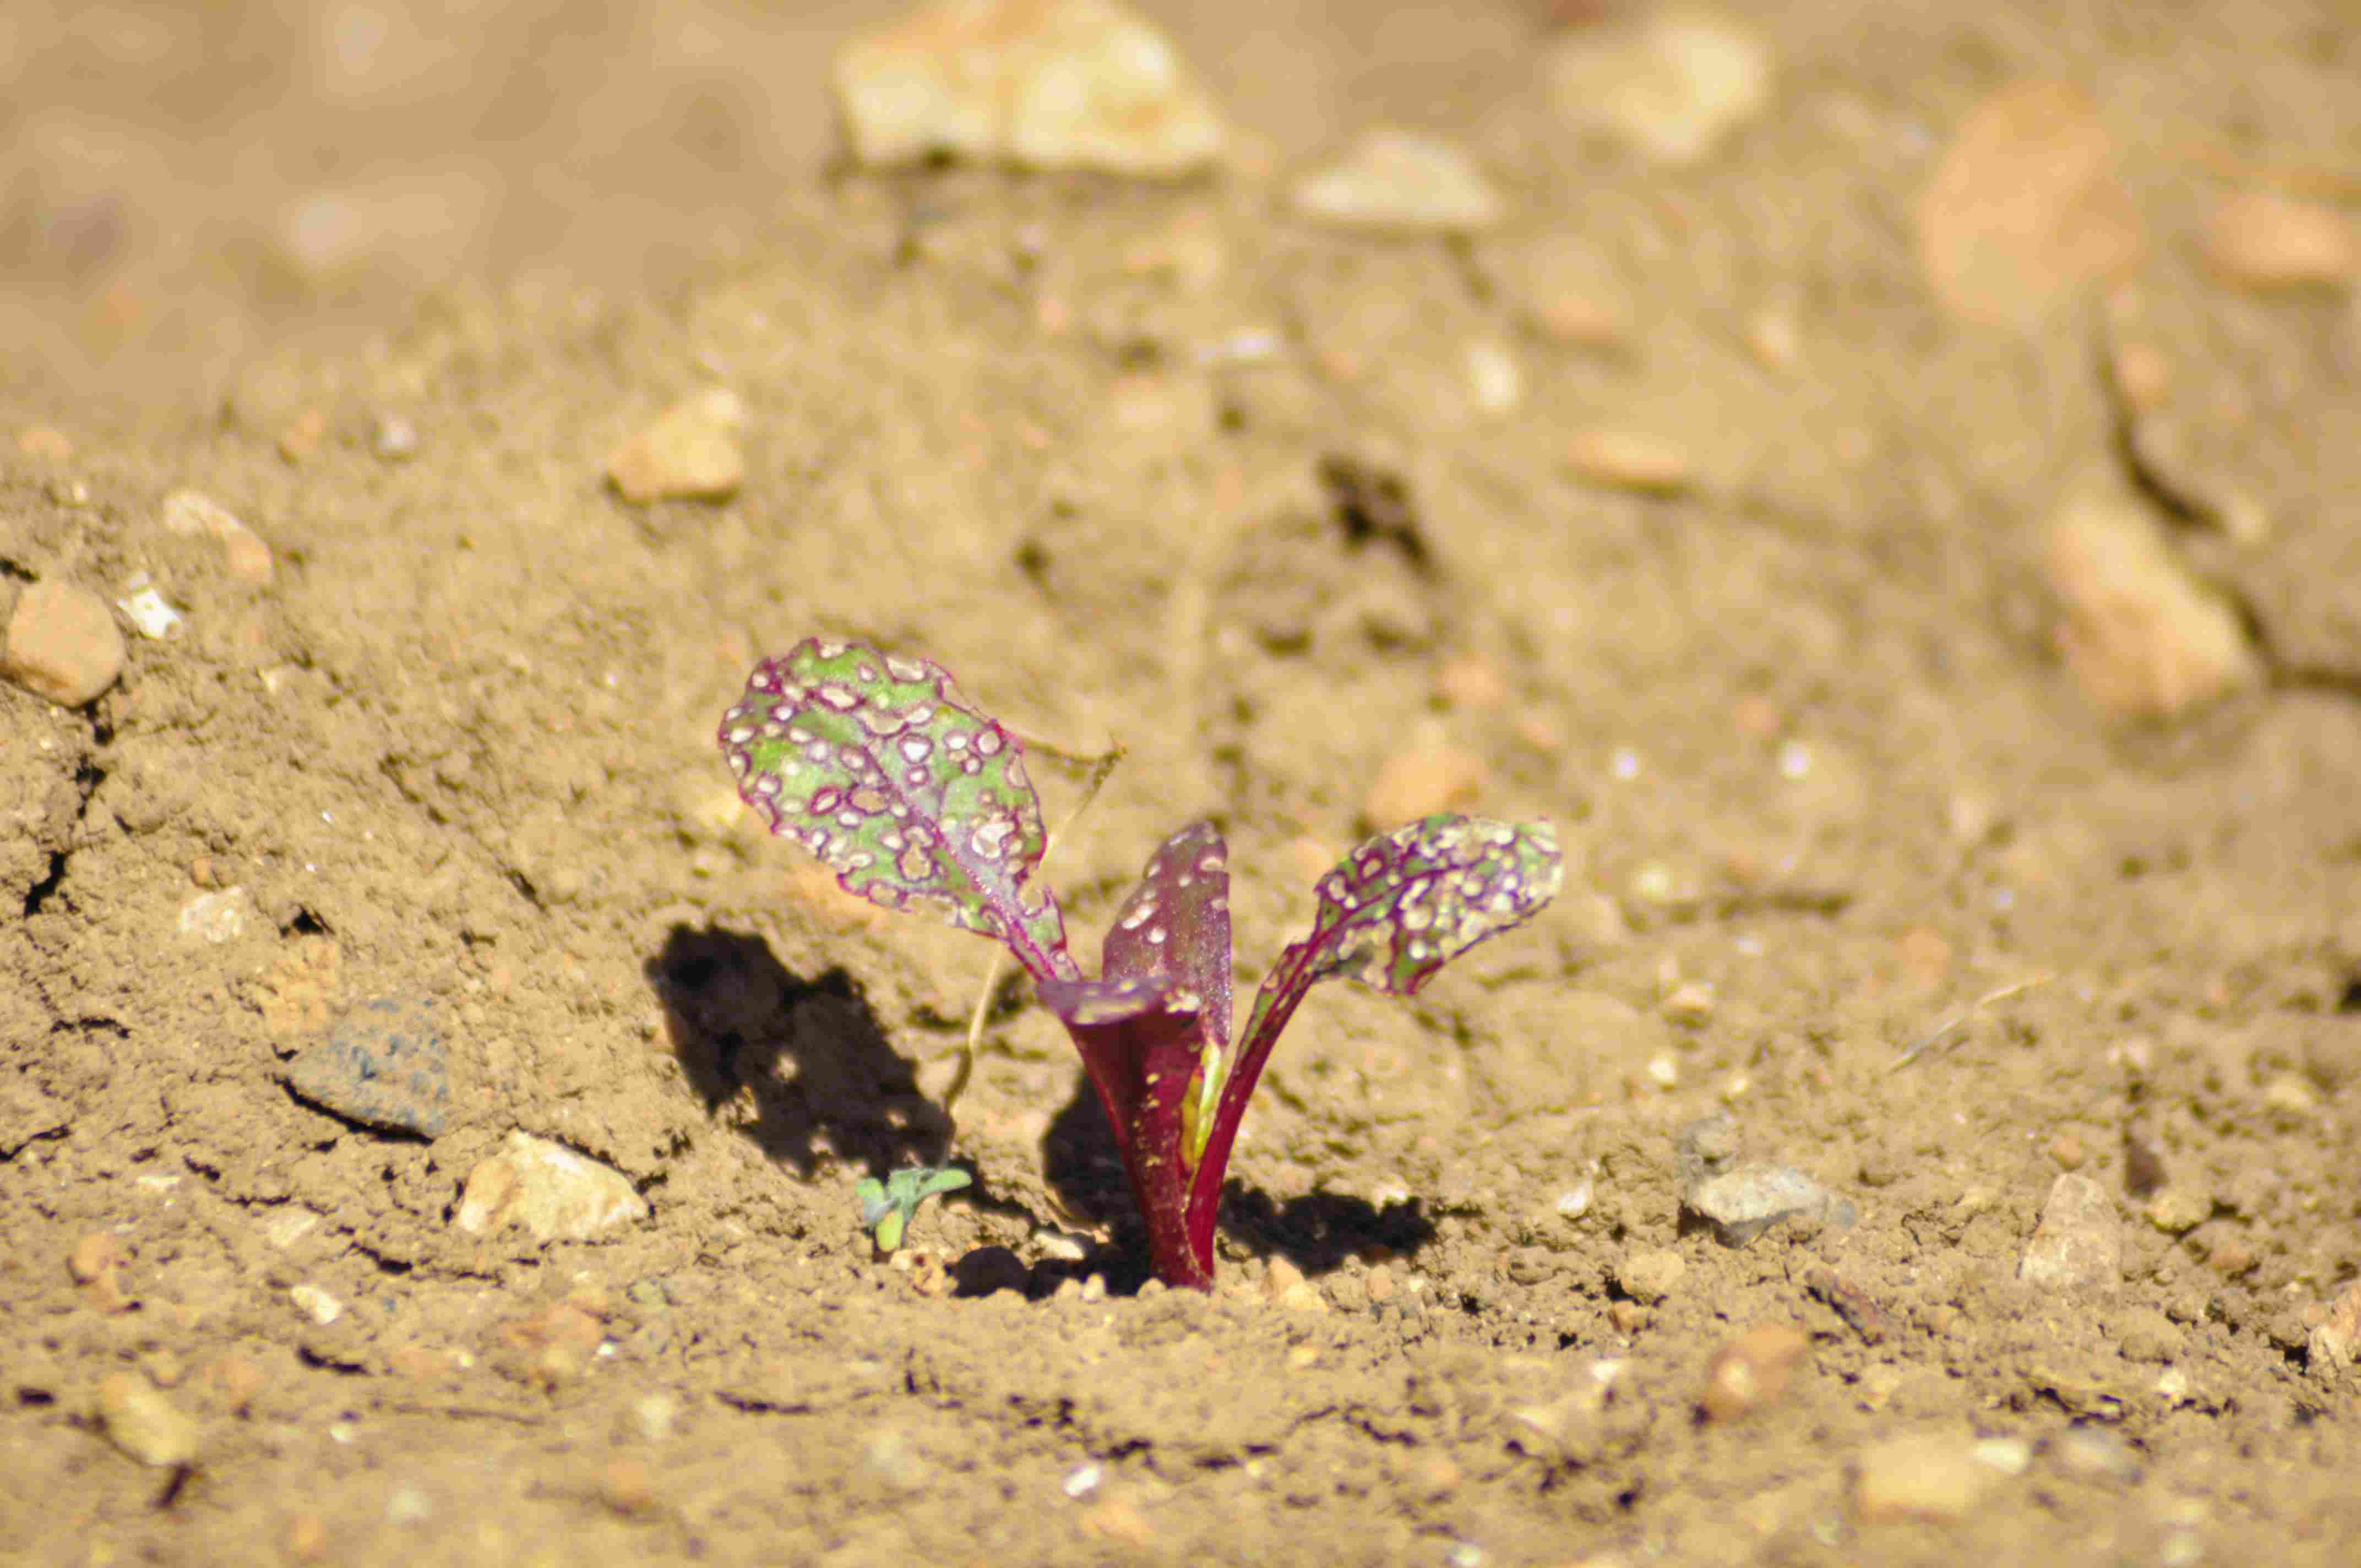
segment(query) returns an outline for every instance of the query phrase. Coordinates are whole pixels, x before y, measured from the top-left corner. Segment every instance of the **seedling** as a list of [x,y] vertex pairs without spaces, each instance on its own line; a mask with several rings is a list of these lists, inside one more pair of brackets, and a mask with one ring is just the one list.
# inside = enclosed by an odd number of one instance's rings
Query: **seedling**
[[1392,994],[1411,995],[1454,957],[1532,916],[1556,894],[1562,865],[1553,827],[1440,814],[1367,840],[1320,880],[1312,932],[1280,954],[1235,1038],[1226,846],[1211,822],[1191,823],[1159,848],[1104,939],[1101,977],[1086,980],[1068,950],[1060,905],[1036,876],[1048,838],[1016,736],[969,703],[938,664],[851,642],[814,639],[758,665],[718,735],[741,795],[772,827],[823,860],[847,890],[887,908],[922,911],[1000,941],[1033,978],[1039,999],[1062,1019],[1115,1131],[1158,1274],[1169,1286],[1211,1287],[1213,1242],[1224,1174],[1248,1100],[1277,1038],[1312,984],[1343,975]]
[[906,1229],[925,1199],[968,1187],[972,1180],[969,1171],[955,1168],[910,1167],[895,1170],[882,1182],[874,1178],[864,1178],[855,1185],[863,1229],[870,1232],[878,1249],[888,1254],[897,1251]]

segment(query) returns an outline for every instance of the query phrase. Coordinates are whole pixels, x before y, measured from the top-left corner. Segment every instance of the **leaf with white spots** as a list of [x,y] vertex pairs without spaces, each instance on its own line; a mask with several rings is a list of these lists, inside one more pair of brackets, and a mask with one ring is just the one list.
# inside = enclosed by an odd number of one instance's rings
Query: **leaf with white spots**
[[1001,939],[1037,980],[1075,977],[1056,900],[1036,878],[1048,837],[1016,737],[968,702],[939,664],[849,641],[812,639],[755,667],[742,698],[726,713],[717,737],[741,795],[776,832],[791,838],[826,862],[848,891],[890,909],[931,911],[950,924]]

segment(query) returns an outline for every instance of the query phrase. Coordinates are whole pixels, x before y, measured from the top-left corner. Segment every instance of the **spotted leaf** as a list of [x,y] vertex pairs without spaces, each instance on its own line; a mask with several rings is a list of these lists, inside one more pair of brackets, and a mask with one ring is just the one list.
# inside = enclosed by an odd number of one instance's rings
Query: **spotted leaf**
[[941,667],[923,659],[885,653],[858,642],[812,639],[755,667],[741,699],[726,713],[717,736],[741,796],[779,833],[794,839],[828,864],[847,890],[887,908],[931,912],[950,924],[1000,939],[1037,980],[1075,977],[1058,905],[1036,876],[1047,843],[1038,802],[1016,737],[965,699]]

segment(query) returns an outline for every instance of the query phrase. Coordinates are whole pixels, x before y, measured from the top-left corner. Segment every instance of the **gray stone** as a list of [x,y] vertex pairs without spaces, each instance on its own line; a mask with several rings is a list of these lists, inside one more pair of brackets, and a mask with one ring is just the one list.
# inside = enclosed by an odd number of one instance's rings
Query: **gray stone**
[[2110,1197],[2095,1179],[2069,1172],[2058,1177],[2045,1203],[2037,1227],[2021,1260],[2018,1277],[2026,1283],[2047,1288],[2111,1288],[2122,1281],[2122,1223]]
[[431,1138],[440,1136],[449,1124],[450,1096],[446,1053],[431,997],[400,996],[372,1000],[342,1018],[324,1039],[298,1055],[285,1069],[285,1081],[299,1097],[351,1122]]
[[1685,1208],[1707,1223],[1718,1241],[1730,1247],[1742,1247],[1784,1221],[1850,1227],[1858,1217],[1855,1206],[1797,1169],[1752,1163],[1699,1183],[1685,1196]]

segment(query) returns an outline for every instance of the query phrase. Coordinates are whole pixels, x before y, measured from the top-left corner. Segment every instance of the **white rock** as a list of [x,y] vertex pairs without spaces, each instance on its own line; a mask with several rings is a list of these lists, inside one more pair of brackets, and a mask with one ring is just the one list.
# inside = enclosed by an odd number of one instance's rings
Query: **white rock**
[[1547,77],[1559,114],[1577,127],[1608,131],[1659,162],[1691,163],[1709,155],[1730,133],[1760,112],[1770,96],[1773,62],[1771,48],[1755,30],[1716,11],[1673,6],[1629,20],[1567,31],[1551,49],[1546,64]]
[[1221,157],[1225,131],[1212,103],[1164,33],[1113,0],[940,0],[844,46],[834,61],[834,83],[858,161],[873,166],[907,163],[940,154],[1046,170],[1086,169],[1137,177],[1173,177],[1203,170]]
[[1456,148],[1438,138],[1402,129],[1380,128],[1363,133],[1339,160],[1297,180],[1290,192],[1291,203],[1304,215],[1337,225],[1398,231],[1465,231],[1492,226],[1504,215],[1503,201],[1474,164]]
[[456,1226],[469,1234],[492,1234],[512,1224],[522,1225],[542,1242],[590,1239],[647,1216],[648,1206],[620,1172],[551,1141],[512,1130],[499,1154],[478,1164],[468,1175],[456,1218]]
[[320,1326],[325,1326],[334,1322],[344,1312],[344,1304],[324,1288],[315,1284],[307,1283],[295,1286],[289,1292],[291,1301]]
[[182,938],[223,946],[245,935],[254,910],[250,897],[240,885],[220,891],[193,896],[181,906],[177,918],[177,929]]

